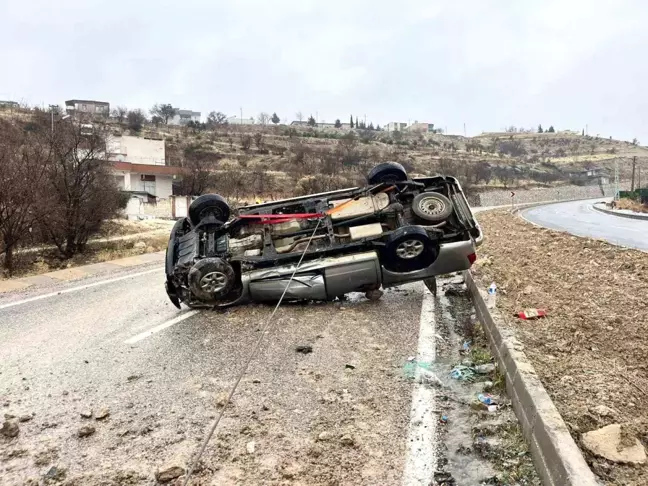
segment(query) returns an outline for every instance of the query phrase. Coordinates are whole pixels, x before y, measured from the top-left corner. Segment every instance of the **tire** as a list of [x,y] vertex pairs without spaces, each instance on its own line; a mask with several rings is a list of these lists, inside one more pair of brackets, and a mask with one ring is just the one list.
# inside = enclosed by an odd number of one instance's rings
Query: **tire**
[[444,221],[451,216],[453,209],[452,203],[448,198],[441,194],[436,192],[424,192],[417,195],[412,202],[412,211],[418,218],[426,222],[437,223]]
[[188,213],[191,223],[195,226],[199,224],[203,218],[212,215],[220,222],[225,223],[229,219],[231,211],[229,206],[225,199],[216,194],[206,194],[199,197],[191,203]]
[[231,265],[219,258],[205,258],[193,265],[188,274],[188,284],[192,292],[199,300],[210,301],[226,296],[235,286],[236,275],[234,270]]
[[434,262],[438,255],[438,244],[435,240],[431,239],[425,230],[419,226],[404,226],[397,229],[389,235],[385,242],[385,246],[381,249],[381,262],[387,270],[398,272],[409,272],[419,270],[426,268]]
[[387,163],[382,163],[376,166],[368,173],[367,178],[369,184],[376,184],[384,182],[399,182],[406,181],[408,177],[406,172],[402,165],[396,162],[385,162]]

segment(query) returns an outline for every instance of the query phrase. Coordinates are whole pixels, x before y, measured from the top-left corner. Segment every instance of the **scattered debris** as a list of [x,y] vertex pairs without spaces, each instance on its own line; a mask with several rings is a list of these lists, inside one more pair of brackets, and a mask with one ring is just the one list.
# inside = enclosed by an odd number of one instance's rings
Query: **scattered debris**
[[172,466],[157,472],[155,475],[157,481],[161,483],[169,482],[183,475],[185,472],[184,468],[177,466]]
[[492,363],[488,363],[484,364],[478,365],[474,367],[474,371],[479,374],[487,374],[491,373],[495,371],[495,365]]
[[295,349],[296,352],[304,354],[308,354],[313,352],[313,349],[311,345],[297,345]]
[[457,284],[459,285],[448,285],[445,289],[445,295],[448,296],[463,296],[467,294],[467,290],[466,286],[462,284]]
[[85,425],[81,427],[80,427],[78,431],[77,432],[78,437],[83,438],[83,437],[87,437],[95,433],[96,430],[94,426],[89,425]]
[[479,394],[478,397],[479,402],[486,405],[490,405],[497,404],[496,400],[492,395],[488,394]]
[[609,407],[605,405],[599,405],[591,408],[591,412],[601,417],[615,417],[617,414],[617,412]]
[[441,415],[440,420],[439,418],[439,423],[443,424],[447,424],[448,422],[448,417],[445,415]]
[[547,316],[546,311],[541,309],[526,309],[515,313],[514,316],[524,320],[530,320],[534,319],[543,318]]
[[98,420],[102,420],[108,417],[110,414],[109,410],[107,408],[103,408],[99,410],[95,416],[95,419]]
[[612,424],[596,430],[588,432],[582,435],[582,443],[585,448],[595,455],[606,459],[613,462],[635,464],[644,464],[646,461],[646,453],[642,444],[638,439],[632,438],[633,445],[625,446],[622,439],[622,426],[619,424]]
[[349,363],[345,364],[345,366],[346,369],[350,369],[352,370],[356,369],[356,366],[354,364]]
[[0,433],[8,437],[12,438],[18,436],[19,430],[18,422],[14,420],[6,420],[0,429]]
[[475,372],[473,368],[463,365],[459,365],[454,367],[450,373],[451,378],[458,380],[464,381],[468,381],[474,378]]

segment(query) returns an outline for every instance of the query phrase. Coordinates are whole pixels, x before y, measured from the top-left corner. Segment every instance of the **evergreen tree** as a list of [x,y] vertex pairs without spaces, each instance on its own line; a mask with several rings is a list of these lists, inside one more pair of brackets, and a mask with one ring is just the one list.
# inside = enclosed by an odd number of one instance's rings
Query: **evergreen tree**
[[353,117],[351,114],[350,121],[350,128],[354,128],[354,124]]

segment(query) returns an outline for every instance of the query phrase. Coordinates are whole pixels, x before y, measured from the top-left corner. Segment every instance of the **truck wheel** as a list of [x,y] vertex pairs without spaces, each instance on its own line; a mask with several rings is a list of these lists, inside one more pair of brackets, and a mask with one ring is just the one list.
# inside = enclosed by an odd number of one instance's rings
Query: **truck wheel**
[[188,281],[189,287],[194,295],[199,299],[209,301],[220,298],[226,295],[234,288],[236,277],[235,272],[231,265],[218,258],[206,258],[197,262],[190,270],[188,276]]
[[402,165],[396,162],[385,162],[387,163],[382,163],[376,166],[368,173],[367,178],[369,184],[376,184],[384,182],[399,182],[406,181],[408,177],[406,172]]
[[216,194],[206,194],[199,197],[192,202],[188,211],[191,222],[194,226],[199,224],[202,219],[212,214],[215,218],[223,223],[227,222],[230,216],[230,207],[224,198]]
[[431,239],[425,230],[419,226],[404,226],[397,229],[388,236],[384,246],[381,251],[381,262],[387,270],[398,272],[407,272],[419,270],[426,268],[434,262],[438,255],[438,245],[436,241]]
[[448,198],[441,194],[436,192],[424,192],[417,195],[412,202],[412,210],[417,217],[422,220],[427,222],[438,223],[446,220],[452,214],[453,208],[452,202]]

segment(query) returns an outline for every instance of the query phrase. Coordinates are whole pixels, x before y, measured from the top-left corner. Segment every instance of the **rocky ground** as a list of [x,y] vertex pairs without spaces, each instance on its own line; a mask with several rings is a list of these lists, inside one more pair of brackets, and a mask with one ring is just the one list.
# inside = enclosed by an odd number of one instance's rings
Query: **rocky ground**
[[[485,288],[494,281],[498,287],[498,307],[503,310],[507,324],[515,329],[547,390],[554,401],[593,470],[607,485],[647,485],[648,475],[644,447],[648,445],[648,409],[645,405],[648,389],[648,315],[646,304],[648,293],[648,253],[626,249],[595,240],[581,238],[537,227],[505,211],[481,213],[479,219],[487,238],[480,250],[474,273]],[[512,315],[527,308],[545,309],[549,317],[536,320],[522,320]]]

